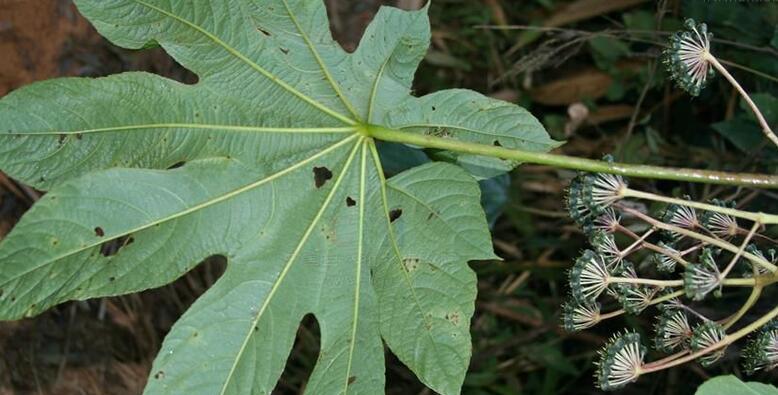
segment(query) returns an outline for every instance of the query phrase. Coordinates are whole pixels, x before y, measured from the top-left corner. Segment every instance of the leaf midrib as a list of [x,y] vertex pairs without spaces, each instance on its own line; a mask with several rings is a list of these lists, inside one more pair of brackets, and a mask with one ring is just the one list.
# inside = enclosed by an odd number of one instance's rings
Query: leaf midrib
[[112,240],[122,236],[142,231],[149,228],[181,217],[224,201],[282,177],[319,158],[339,148],[359,136],[354,134],[328,147],[308,158],[266,177],[224,194],[163,218],[106,238],[102,238],[94,242],[57,256],[16,275],[0,285],[4,286],[9,283],[34,271],[58,261],[103,244],[107,240]]
[[417,128],[443,128],[456,130],[460,130],[493,138],[496,137],[501,137],[513,139],[521,141],[525,143],[547,145],[555,145],[556,142],[550,140],[545,142],[532,140],[518,136],[501,133],[492,133],[470,128],[460,125],[453,125],[441,123],[431,123],[427,124],[417,123],[409,124],[394,127],[394,129],[399,130]]
[[330,116],[335,118],[349,125],[356,125],[357,122],[331,109],[296,89],[255,62],[250,59],[245,55],[225,42],[219,37],[200,26],[167,10],[141,0],[132,0],[139,4],[173,19],[199,32],[253,69],[260,73],[269,80],[295,96]]
[[342,92],[342,91],[339,85],[334,79],[321,58],[316,48],[310,40],[307,33],[302,29],[296,16],[291,10],[287,0],[282,0],[287,13],[309,49],[314,57],[319,67],[324,74],[326,79],[334,90],[336,94],[347,109],[356,119],[360,118],[351,103]]
[[77,130],[59,131],[25,132],[13,132],[0,134],[0,136],[68,135],[78,135],[109,132],[130,131],[149,129],[192,129],[243,132],[270,133],[350,133],[356,132],[357,128],[352,126],[344,127],[300,128],[290,127],[286,128],[270,127],[262,127],[238,125],[214,124],[184,123],[155,123],[151,124],[124,125],[118,126]]
[[[311,234],[325,212],[337,191],[345,175],[348,171],[358,149],[364,138],[365,137],[361,137],[352,150],[332,188],[298,243],[289,259],[287,260],[265,299],[248,329],[240,348],[233,359],[233,363],[223,384],[219,394],[224,395],[230,383],[244,352],[253,333],[255,327],[263,316],[278,289],[288,273],[300,252],[301,252]],[[356,134],[349,139],[356,137]]]

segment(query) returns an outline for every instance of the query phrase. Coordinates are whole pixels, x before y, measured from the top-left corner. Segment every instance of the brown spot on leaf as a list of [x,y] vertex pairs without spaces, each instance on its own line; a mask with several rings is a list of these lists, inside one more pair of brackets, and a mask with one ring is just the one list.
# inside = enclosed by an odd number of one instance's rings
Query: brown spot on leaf
[[346,200],[346,204],[348,207],[352,207],[352,206],[356,205],[356,201],[350,197],[347,197]]
[[348,385],[350,385],[356,381],[356,376],[352,376],[348,378],[347,386]]
[[401,208],[397,208],[389,211],[389,218],[390,222],[394,222],[396,220],[400,218],[403,212]]
[[418,258],[411,257],[407,257],[402,259],[402,261],[405,268],[408,273],[412,272],[418,269],[420,261],[420,259]]
[[154,378],[158,380],[163,379],[165,375],[164,371],[160,370],[154,374]]
[[286,55],[291,51],[288,48],[280,47],[279,46],[279,50],[284,54]]
[[103,237],[105,234],[103,228],[102,228],[99,226],[94,228],[94,231],[97,237]]
[[493,143],[493,145],[498,147],[502,147],[501,142],[500,144],[499,140],[494,140]]
[[332,179],[333,175],[329,169],[325,167],[314,167],[313,170],[314,175],[315,187],[318,188],[322,187],[328,180]]

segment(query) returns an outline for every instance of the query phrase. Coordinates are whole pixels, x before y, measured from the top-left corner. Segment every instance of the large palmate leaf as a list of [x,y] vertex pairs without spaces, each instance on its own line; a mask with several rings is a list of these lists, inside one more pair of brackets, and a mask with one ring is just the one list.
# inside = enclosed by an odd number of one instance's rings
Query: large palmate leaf
[[[111,41],[128,49],[158,44],[200,78],[191,86],[143,73],[129,73],[97,79],[62,79],[33,84],[0,100],[0,169],[22,181],[48,191],[0,244],[0,319],[15,319],[33,315],[63,301],[129,293],[169,283],[212,254],[226,256],[227,272],[173,326],[154,364],[146,390],[147,394],[263,394],[271,391],[282,372],[301,318],[311,313],[321,326],[321,351],[305,390],[315,394],[382,393],[384,382],[384,343],[427,385],[441,394],[459,393],[470,358],[469,322],[474,310],[475,278],[466,261],[494,258],[476,180],[461,167],[436,161],[386,179],[370,130],[372,123],[416,133],[435,133],[474,142],[545,151],[555,146],[537,121],[523,109],[467,91],[446,91],[416,99],[410,95],[412,77],[431,39],[426,10],[411,12],[382,7],[355,52],[348,55],[332,40],[322,0],[76,0],[79,10]],[[496,174],[516,164],[462,156],[457,160],[474,174]]]

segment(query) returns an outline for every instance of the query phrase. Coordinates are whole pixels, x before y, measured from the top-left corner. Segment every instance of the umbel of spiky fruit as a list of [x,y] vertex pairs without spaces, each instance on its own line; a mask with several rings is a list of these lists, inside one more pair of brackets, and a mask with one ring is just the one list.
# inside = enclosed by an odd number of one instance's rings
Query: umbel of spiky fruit
[[669,353],[679,349],[688,348],[690,339],[692,334],[692,330],[689,324],[687,316],[682,310],[674,309],[664,309],[657,318],[655,325],[655,333],[654,344],[656,349],[662,352]]
[[569,332],[574,332],[589,328],[597,324],[601,319],[600,315],[601,307],[599,303],[594,303],[580,302],[572,297],[563,305],[562,312],[562,327]]
[[595,378],[597,387],[603,390],[615,390],[635,381],[641,374],[646,352],[646,348],[640,342],[640,336],[636,333],[627,332],[627,333],[614,335],[599,353],[599,359],[595,374]]
[[[724,328],[719,324],[713,321],[705,321],[694,328],[690,341],[690,345],[693,352],[703,350],[721,341],[726,335]],[[698,360],[701,364],[706,367],[711,365],[720,359],[726,353],[726,347],[722,347],[718,349],[700,356]]]
[[[617,283],[615,289],[615,293],[625,312],[635,315],[640,314],[644,309],[648,307],[651,301],[659,290],[658,288],[641,284],[625,283]],[[637,279],[638,277],[634,268],[633,264],[627,261],[622,261],[620,265],[613,270],[613,275],[617,277],[621,277]]]
[[[700,217],[701,225],[709,232],[722,239],[730,239],[737,236],[739,228],[736,218],[729,215],[713,211],[704,211]],[[725,201],[718,199],[712,199],[710,203],[717,206],[727,208],[733,208],[737,205],[735,201]]]
[[664,52],[664,57],[663,61],[672,79],[683,89],[693,96],[697,96],[705,86],[708,79],[714,75],[714,71],[710,61],[710,42],[713,34],[707,32],[707,26],[703,23],[697,24],[693,19],[687,19],[684,24],[684,30],[678,32],[671,36],[668,48]]
[[753,374],[758,371],[763,370],[770,370],[778,367],[778,320],[774,319],[763,327],[759,331],[749,342],[744,349],[742,355],[743,367],[748,374]]
[[710,292],[719,288],[720,282],[720,273],[714,257],[714,252],[707,248],[703,250],[700,259],[700,263],[692,263],[686,267],[684,275],[684,289],[688,297],[694,300],[702,300]]
[[664,253],[660,252],[653,252],[651,256],[651,261],[656,267],[658,271],[663,272],[670,273],[674,272],[678,261],[669,254],[680,256],[680,251],[674,248],[675,244],[672,242],[667,242],[659,241],[657,245],[664,250],[668,252]]
[[569,283],[572,295],[578,301],[584,303],[594,303],[600,294],[607,289],[610,277],[610,270],[607,266],[603,258],[598,254],[591,250],[584,250],[582,254],[576,260],[569,273]]

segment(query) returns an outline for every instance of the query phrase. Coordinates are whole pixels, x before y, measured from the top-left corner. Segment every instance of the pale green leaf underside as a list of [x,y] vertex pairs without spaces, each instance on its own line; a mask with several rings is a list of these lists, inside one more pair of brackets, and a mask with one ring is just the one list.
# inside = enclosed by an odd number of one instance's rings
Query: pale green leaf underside
[[[313,394],[382,393],[384,382],[383,341],[429,387],[442,394],[458,393],[470,359],[469,321],[473,313],[476,280],[466,261],[494,258],[475,180],[460,168],[442,163],[427,164],[386,181],[372,140],[357,133],[360,125],[398,119],[407,105],[413,74],[430,41],[426,11],[408,12],[382,7],[354,54],[346,54],[330,37],[325,8],[320,0],[212,1],[156,0],[77,0],[78,9],[112,42],[133,49],[155,41],[201,79],[192,87],[144,73],[130,73],[98,79],[63,79],[34,84],[0,100],[0,168],[18,179],[49,191],[0,244],[0,318],[13,319],[33,315],[64,301],[127,293],[167,284],[210,255],[223,254],[229,262],[225,274],[175,324],[153,366],[146,394],[269,394],[281,375],[301,317],[312,313],[321,327],[321,351],[305,391]],[[499,134],[505,145],[544,150],[543,135],[531,142],[515,127],[528,116],[513,105],[501,114],[509,120],[493,126],[487,118],[454,118],[456,137],[471,141],[469,127]],[[105,243],[113,240],[118,253],[106,256]],[[474,93],[456,93],[479,101],[488,100]],[[438,106],[445,112],[451,98],[442,98]],[[438,103],[426,96],[424,103]]]
[[756,382],[743,382],[736,377],[731,375],[714,377],[702,384],[695,393],[697,395],[778,395],[778,388],[772,385]]

